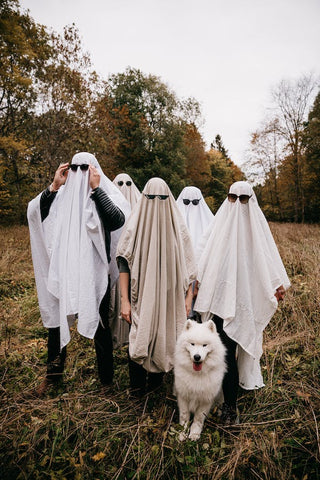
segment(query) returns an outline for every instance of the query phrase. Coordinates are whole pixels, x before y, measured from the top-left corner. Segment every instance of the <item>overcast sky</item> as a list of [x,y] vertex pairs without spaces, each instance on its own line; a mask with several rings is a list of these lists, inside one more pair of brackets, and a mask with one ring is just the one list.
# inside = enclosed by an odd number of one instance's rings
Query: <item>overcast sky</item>
[[157,75],[181,98],[194,97],[200,102],[205,123],[200,130],[208,147],[218,132],[234,162],[240,166],[249,143],[250,133],[258,127],[270,100],[270,89],[285,78],[295,79],[304,74],[312,72],[317,76],[320,72],[320,0],[20,0],[21,7],[28,8],[34,20],[61,33],[65,25],[76,24],[82,37],[84,49],[90,52],[95,69],[105,78],[114,73],[123,72],[127,66],[141,69],[144,73]]

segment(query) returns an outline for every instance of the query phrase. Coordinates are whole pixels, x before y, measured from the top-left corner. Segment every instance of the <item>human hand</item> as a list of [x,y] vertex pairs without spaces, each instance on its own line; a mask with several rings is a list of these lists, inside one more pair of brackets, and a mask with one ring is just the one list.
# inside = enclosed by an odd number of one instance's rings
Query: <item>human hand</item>
[[68,174],[68,169],[69,163],[64,163],[59,165],[58,169],[56,170],[52,184],[53,191],[57,191],[63,184],[65,184]]
[[121,317],[130,324],[132,323],[131,318],[131,305],[129,301],[130,300],[121,300]]
[[277,288],[275,295],[276,298],[278,302],[283,300],[285,295],[285,290],[282,284],[281,286]]
[[99,187],[100,181],[100,177],[101,177],[99,172],[97,169],[97,168],[90,164],[89,167],[89,184],[92,189],[92,190],[98,187]]

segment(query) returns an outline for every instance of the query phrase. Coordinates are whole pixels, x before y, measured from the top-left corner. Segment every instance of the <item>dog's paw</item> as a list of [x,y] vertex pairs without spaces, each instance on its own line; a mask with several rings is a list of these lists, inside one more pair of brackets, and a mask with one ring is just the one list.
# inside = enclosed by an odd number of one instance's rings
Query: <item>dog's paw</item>
[[178,439],[179,437],[179,441],[185,441],[188,437],[188,435],[186,431],[181,431],[183,432],[180,432]]
[[188,437],[190,440],[195,441],[199,440],[200,436],[200,433],[190,432],[189,436]]

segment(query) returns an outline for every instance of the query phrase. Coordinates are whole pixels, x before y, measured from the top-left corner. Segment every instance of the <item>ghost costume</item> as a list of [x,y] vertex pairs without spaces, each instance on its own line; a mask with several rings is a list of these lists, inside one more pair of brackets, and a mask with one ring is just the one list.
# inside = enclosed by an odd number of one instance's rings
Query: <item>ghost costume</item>
[[[176,202],[179,209],[184,218],[190,234],[195,255],[196,263],[199,257],[198,251],[200,242],[204,234],[208,227],[212,223],[214,216],[205,201],[199,188],[192,186],[188,186],[183,189],[178,197]],[[193,311],[194,302],[193,298],[192,307],[188,317],[197,321],[197,314]],[[196,281],[193,284],[193,293],[194,291]]]
[[286,290],[291,285],[267,222],[259,206],[255,195],[250,185],[246,182],[241,181],[233,184],[228,192],[238,195],[246,195],[251,196],[247,204],[240,203],[239,197],[233,204],[226,199],[217,212],[211,229],[206,232],[206,240],[198,266],[198,278],[200,285],[197,299],[194,308],[205,317],[214,314],[221,322],[220,328],[228,338],[238,346],[237,362],[239,371],[239,385],[245,389],[255,389],[264,386],[260,365],[263,331],[277,309],[276,289],[282,285]]
[[[176,339],[180,332],[186,319],[185,296],[189,286],[196,277],[196,269],[190,235],[167,184],[161,178],[154,178],[148,181],[143,191],[143,196],[132,212],[118,243],[117,257],[126,260],[130,271],[131,283],[131,326],[129,338],[129,353],[131,361],[143,367],[145,371],[153,373],[168,372],[173,368],[173,362]],[[147,199],[146,195],[151,195],[156,197]],[[163,199],[156,196],[161,195]]]
[[100,324],[105,329],[109,327],[101,317],[101,307],[104,302],[108,305],[107,294],[118,275],[115,253],[122,226],[130,209],[126,200],[116,187],[103,173],[95,157],[89,153],[83,152],[73,156],[72,164],[82,165],[91,164],[96,167],[100,175],[100,186],[93,192],[89,185],[89,171],[78,168],[75,172],[70,170],[65,184],[60,187],[57,193],[50,193],[48,189],[30,202],[28,206],[28,218],[30,233],[32,255],[41,316],[45,327],[57,333],[61,352],[70,340],[70,327],[77,318],[77,332],[88,338],[94,338]]
[[118,187],[121,192],[125,197],[130,204],[131,208],[132,209],[141,197],[141,194],[129,175],[125,173],[120,173],[122,174],[119,174],[114,178],[113,183]]
[[[110,312],[109,319],[112,332],[113,342],[113,347],[118,348],[128,343],[129,337],[129,324],[122,320],[120,310],[120,297],[119,280],[117,280],[114,285],[111,291],[110,306]],[[124,173],[120,173],[114,178],[113,182],[121,192],[129,203],[132,210],[141,197],[141,194],[129,175]]]
[[[194,252],[198,250],[199,243],[204,233],[212,222],[214,218],[214,216],[204,199],[200,189],[193,186],[186,186],[181,192],[176,201],[178,207],[183,216],[191,236]],[[192,201],[196,201],[199,200],[199,204],[193,204]],[[187,204],[183,202],[188,200],[191,202]]]

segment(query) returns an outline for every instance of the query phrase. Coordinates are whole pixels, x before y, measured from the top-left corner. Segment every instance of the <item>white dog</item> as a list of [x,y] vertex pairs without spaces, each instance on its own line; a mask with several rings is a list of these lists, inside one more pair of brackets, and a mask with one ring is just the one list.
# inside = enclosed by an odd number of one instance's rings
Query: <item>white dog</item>
[[[184,440],[188,437],[192,440],[199,440],[205,418],[208,414],[212,406],[215,399],[221,391],[224,374],[226,370],[225,357],[225,348],[217,332],[214,322],[210,320],[201,324],[191,320],[187,320],[185,324],[182,332],[177,341],[175,355],[174,373],[175,379],[175,391],[177,398],[179,410],[179,422],[184,427],[184,431],[180,434],[179,439]],[[187,430],[191,412],[194,416],[190,429],[189,436]]]

